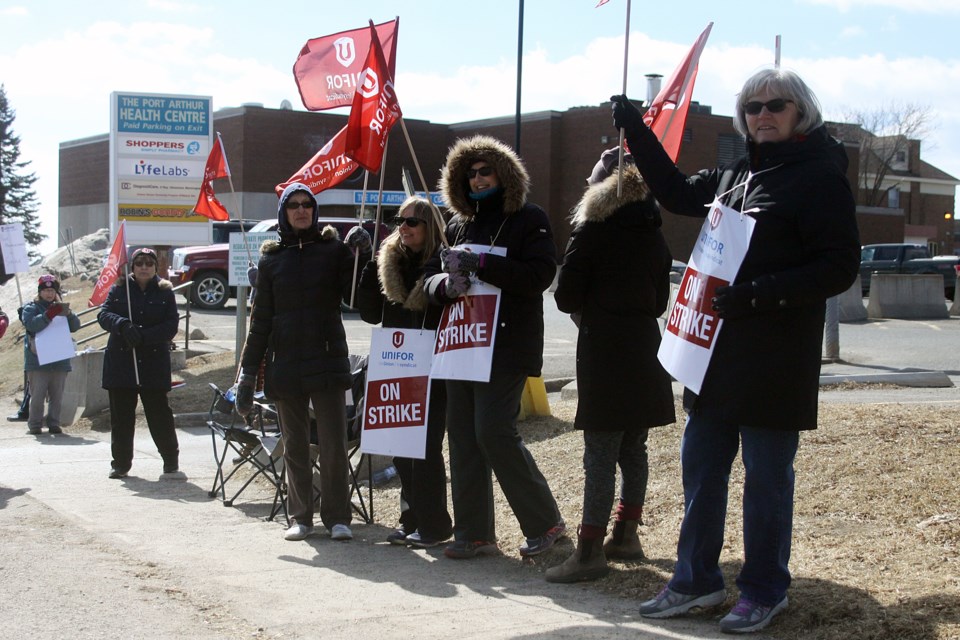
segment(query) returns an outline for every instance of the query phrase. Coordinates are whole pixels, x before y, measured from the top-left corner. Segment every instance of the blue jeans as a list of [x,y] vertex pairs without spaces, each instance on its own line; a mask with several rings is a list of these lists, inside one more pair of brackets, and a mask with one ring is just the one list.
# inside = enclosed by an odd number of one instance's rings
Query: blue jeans
[[785,595],[791,579],[788,567],[791,549],[794,482],[793,463],[799,443],[799,432],[751,428],[694,415],[688,418],[681,446],[681,455],[685,508],[678,546],[678,558],[669,587],[679,593],[700,595],[724,589],[724,581],[718,562],[723,543],[730,469],[742,441],[745,476],[743,496],[744,563],[736,582],[742,596],[766,606],[777,604]]

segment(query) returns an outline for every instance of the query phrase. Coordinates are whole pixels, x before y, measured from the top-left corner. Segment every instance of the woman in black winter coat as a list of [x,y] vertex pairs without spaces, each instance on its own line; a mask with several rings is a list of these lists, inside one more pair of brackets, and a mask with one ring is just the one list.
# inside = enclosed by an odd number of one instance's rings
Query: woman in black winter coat
[[179,471],[179,450],[173,415],[166,397],[171,387],[171,342],[178,330],[179,314],[171,283],[157,275],[158,258],[155,252],[148,248],[138,248],[132,255],[130,262],[133,266],[133,274],[112,287],[98,317],[99,325],[110,334],[104,357],[102,387],[108,391],[111,416],[111,436],[112,460],[109,478],[126,478],[133,463],[135,414],[138,397],[143,404],[144,412],[151,435],[163,460],[163,478],[184,478]]
[[[453,215],[444,232],[451,250],[432,259],[425,265],[426,289],[436,303],[447,304],[468,292],[471,277],[500,288],[501,296],[489,382],[447,380],[447,424],[451,465],[451,482],[455,541],[444,550],[447,558],[462,559],[500,552],[496,543],[491,472],[496,475],[526,538],[519,551],[522,556],[534,556],[550,548],[566,530],[548,483],[525,446],[516,426],[525,379],[541,375],[544,336],[543,295],[556,274],[556,252],[548,216],[540,207],[527,202],[530,178],[518,155],[505,144],[485,135],[458,140],[450,149],[441,176],[441,191]],[[456,247],[465,243],[492,249],[474,253]]]
[[[392,328],[435,330],[439,324],[442,307],[431,303],[424,289],[424,263],[437,252],[441,242],[441,231],[430,204],[426,199],[414,196],[409,198],[401,205],[395,218],[396,230],[383,241],[376,260],[368,262],[363,271],[357,293],[356,303],[363,321]],[[401,480],[399,528],[386,537],[389,543],[424,548],[435,546],[449,539],[452,534],[452,522],[447,507],[446,470],[442,449],[445,432],[446,391],[444,380],[434,380],[431,385],[424,460],[401,457],[392,458]]]
[[657,596],[641,605],[642,616],[671,617],[695,607],[721,604],[727,598],[718,561],[723,542],[729,472],[741,442],[744,467],[744,563],[737,579],[740,600],[719,625],[726,632],[752,632],[763,628],[786,607],[791,547],[795,457],[801,431],[816,428],[820,360],[826,299],[844,292],[855,281],[859,264],[859,240],[855,217],[855,202],[846,176],[847,158],[842,144],[828,135],[815,95],[795,73],[779,69],[760,71],[747,80],[737,99],[735,126],[746,138],[746,155],[727,166],[686,176],[677,169],[626,96],[613,97],[614,124],[625,129],[627,140],[640,171],[662,206],[678,214],[704,218],[713,199],[756,220],[754,231],[740,269],[731,286],[718,287],[712,302],[714,312],[723,322],[698,396],[686,389],[684,403],[689,415],[681,448],[685,509],[673,578]]
[[312,422],[310,412],[311,404],[318,431],[320,490],[320,518],[334,540],[352,540],[349,524],[352,518],[348,473],[345,391],[352,383],[345,332],[340,311],[341,300],[350,300],[355,257],[331,225],[319,230],[317,203],[308,186],[295,182],[283,191],[277,208],[279,241],[266,241],[261,248],[250,328],[241,358],[241,372],[237,394],[237,411],[244,415],[250,412],[258,371],[265,356],[264,394],[277,405],[281,428],[288,490],[287,503],[291,525],[284,535],[286,540],[302,540],[314,532],[313,466],[310,449]]
[[[573,228],[554,296],[558,308],[578,319],[577,368],[578,404],[574,427],[583,431],[585,480],[582,523],[579,530],[577,549],[564,564],[546,570],[546,580],[556,583],[595,579],[608,573],[606,558],[635,559],[644,557],[636,528],[641,522],[648,480],[647,429],[676,421],[671,379],[656,358],[661,339],[658,318],[667,307],[670,290],[669,274],[672,258],[662,233],[660,210],[634,165],[627,164],[622,172],[609,174],[617,154],[606,152],[589,180],[590,186],[573,212]],[[614,498],[617,466],[621,471],[621,492],[613,532],[601,547]],[[620,175],[622,179],[622,195],[617,196]]]

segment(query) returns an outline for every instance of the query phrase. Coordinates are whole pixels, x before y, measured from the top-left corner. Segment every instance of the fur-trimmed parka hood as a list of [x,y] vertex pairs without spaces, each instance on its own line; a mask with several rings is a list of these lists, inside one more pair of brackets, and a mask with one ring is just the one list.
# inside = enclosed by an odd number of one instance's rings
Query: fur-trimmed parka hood
[[377,261],[377,271],[384,295],[390,302],[401,305],[406,309],[419,312],[425,311],[429,304],[429,299],[424,289],[424,278],[422,274],[418,277],[412,291],[407,285],[404,277],[409,264],[410,258],[399,243],[384,243]]
[[530,177],[517,153],[504,143],[489,136],[478,135],[468,138],[457,140],[449,150],[445,164],[441,172],[439,188],[447,206],[452,213],[472,217],[476,211],[477,203],[468,196],[470,190],[467,171],[473,163],[482,160],[494,167],[502,190],[504,213],[509,215],[518,211],[526,204],[530,188]]
[[662,222],[659,207],[650,190],[634,164],[624,164],[621,196],[617,198],[618,182],[618,169],[602,181],[587,188],[580,201],[573,210],[571,220],[574,227],[579,227],[588,222],[602,222],[618,211],[628,207],[633,210],[639,221],[643,221],[652,228],[659,228]]
[[[290,243],[275,239],[271,239],[263,242],[260,248],[260,255],[262,256],[277,252],[285,246],[290,246],[297,242]],[[339,239],[339,234],[336,228],[331,225],[326,225],[319,234],[319,239],[324,240]]]
[[[318,235],[317,223],[319,215],[319,211],[315,196],[306,184],[294,182],[285,188],[279,199],[277,215],[278,225],[277,229],[281,244],[286,245],[316,240]],[[285,207],[291,196],[297,192],[301,192],[308,196],[309,200],[313,204],[312,223],[310,227],[301,231],[294,231],[290,226]]]
[[[153,279],[157,286],[162,290],[172,290],[173,287],[172,282],[159,276],[154,276]],[[132,285],[136,285],[136,281],[134,276],[131,272],[127,278],[127,280]],[[124,286],[124,282],[122,280],[117,282],[120,286]]]

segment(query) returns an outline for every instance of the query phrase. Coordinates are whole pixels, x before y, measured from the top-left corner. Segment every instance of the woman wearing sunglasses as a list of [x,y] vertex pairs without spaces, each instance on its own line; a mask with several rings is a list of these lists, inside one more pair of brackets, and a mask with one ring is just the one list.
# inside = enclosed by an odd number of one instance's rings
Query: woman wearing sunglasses
[[[261,363],[267,357],[264,375],[264,394],[277,405],[284,447],[283,455],[288,487],[287,508],[291,523],[283,537],[290,541],[301,541],[314,533],[315,502],[310,444],[312,431],[316,425],[319,448],[320,520],[333,540],[350,541],[353,536],[350,526],[352,515],[348,477],[346,412],[344,393],[352,384],[346,336],[340,310],[341,301],[349,301],[353,283],[354,255],[332,226],[318,227],[318,203],[307,185],[293,182],[282,192],[277,211],[279,240],[268,240],[261,246],[250,327],[241,358],[236,404],[237,412],[245,416],[252,410],[254,389]],[[311,420],[310,407],[316,419]]]
[[688,414],[681,450],[685,506],[673,577],[657,596],[641,605],[640,614],[656,618],[674,617],[694,608],[721,605],[727,597],[718,558],[723,545],[729,474],[740,445],[745,472],[743,495],[744,562],[736,581],[740,596],[732,610],[719,622],[723,632],[744,633],[763,629],[788,603],[794,482],[793,464],[801,431],[816,429],[820,361],[826,298],[842,293],[854,283],[859,267],[859,239],[855,216],[855,202],[846,175],[848,161],[842,143],[828,135],[815,95],[794,72],[769,68],[749,77],[738,96],[734,126],[745,138],[745,155],[728,165],[687,176],[678,170],[641,117],[639,110],[624,96],[612,97],[614,125],[624,130],[638,168],[662,206],[676,214],[704,218],[713,199],[757,221],[740,270],[730,286],[718,287],[711,306],[723,323],[698,396],[686,389],[683,402]]
[[98,316],[99,325],[110,334],[104,358],[102,386],[108,390],[111,418],[111,438],[112,460],[109,478],[125,479],[131,469],[134,453],[135,411],[139,397],[150,433],[163,461],[162,479],[182,479],[186,477],[179,469],[179,448],[174,419],[167,397],[172,381],[170,343],[178,331],[179,314],[171,282],[157,276],[158,256],[152,248],[137,248],[129,261],[132,271],[129,277],[113,286]]
[[[439,324],[442,307],[430,302],[424,290],[424,265],[429,258],[435,255],[441,245],[441,231],[430,204],[425,198],[413,196],[403,202],[395,219],[396,229],[382,243],[376,260],[369,261],[363,271],[358,288],[356,303],[362,319],[371,324],[382,323],[382,327],[435,330]],[[445,432],[446,391],[443,380],[432,381],[424,460],[399,457],[392,458],[401,480],[401,510],[398,529],[387,536],[387,541],[393,544],[424,548],[435,547],[452,536],[452,522],[447,507],[446,472],[442,449]]]

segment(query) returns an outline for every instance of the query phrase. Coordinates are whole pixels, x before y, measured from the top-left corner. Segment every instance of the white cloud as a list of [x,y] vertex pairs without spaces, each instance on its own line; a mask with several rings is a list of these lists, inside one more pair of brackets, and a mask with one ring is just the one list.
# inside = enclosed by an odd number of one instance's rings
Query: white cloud
[[955,0],[803,0],[808,4],[832,7],[842,12],[848,12],[857,8],[871,9],[876,8],[888,8],[900,10],[910,13],[924,13],[943,14],[947,15],[960,13],[960,4]]
[[864,36],[866,33],[864,29],[860,26],[850,26],[842,29],[840,35],[843,38],[858,38]]
[[27,8],[23,6],[13,6],[0,9],[0,16],[20,17],[29,15],[29,12]]

